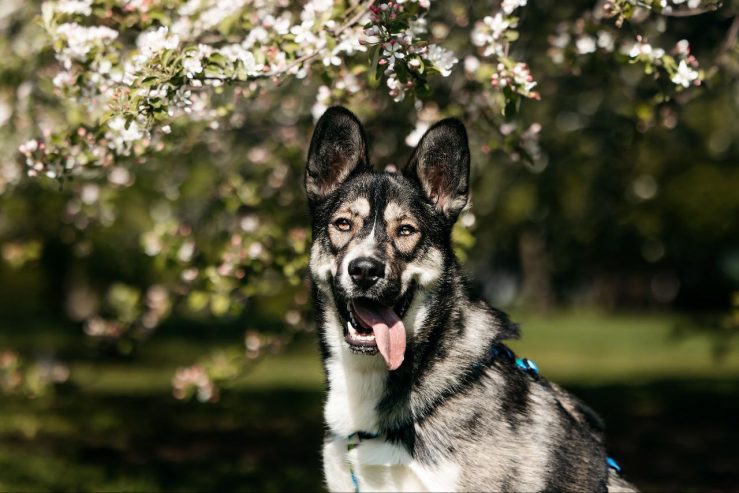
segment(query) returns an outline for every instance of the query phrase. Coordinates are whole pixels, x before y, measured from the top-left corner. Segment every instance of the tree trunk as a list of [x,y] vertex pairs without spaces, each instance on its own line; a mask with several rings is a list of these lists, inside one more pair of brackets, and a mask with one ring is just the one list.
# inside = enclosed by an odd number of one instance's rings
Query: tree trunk
[[523,279],[521,293],[521,301],[527,308],[537,311],[546,311],[553,307],[554,299],[551,278],[551,263],[542,234],[538,231],[526,230],[519,237],[519,250]]

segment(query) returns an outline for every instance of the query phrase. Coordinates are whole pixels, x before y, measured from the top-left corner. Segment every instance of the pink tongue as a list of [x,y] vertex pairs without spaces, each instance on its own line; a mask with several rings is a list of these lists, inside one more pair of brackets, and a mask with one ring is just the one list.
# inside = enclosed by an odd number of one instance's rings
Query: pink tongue
[[354,311],[358,318],[366,325],[372,328],[378,348],[386,362],[389,370],[396,370],[403,362],[406,343],[406,337],[404,325],[392,308],[378,306],[371,308],[358,304],[354,304]]

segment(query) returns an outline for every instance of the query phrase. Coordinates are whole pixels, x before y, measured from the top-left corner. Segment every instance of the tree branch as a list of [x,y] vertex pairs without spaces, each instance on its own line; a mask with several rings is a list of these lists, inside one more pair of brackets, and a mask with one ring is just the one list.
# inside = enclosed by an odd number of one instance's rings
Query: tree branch
[[663,11],[660,12],[660,15],[671,17],[687,17],[701,15],[707,13],[714,12],[721,7],[721,3],[719,1],[718,3],[710,4],[703,7],[683,9]]
[[716,59],[716,65],[722,65],[727,54],[733,49],[737,42],[737,38],[739,34],[739,15],[733,17],[733,21],[727,32],[727,33],[717,52]]

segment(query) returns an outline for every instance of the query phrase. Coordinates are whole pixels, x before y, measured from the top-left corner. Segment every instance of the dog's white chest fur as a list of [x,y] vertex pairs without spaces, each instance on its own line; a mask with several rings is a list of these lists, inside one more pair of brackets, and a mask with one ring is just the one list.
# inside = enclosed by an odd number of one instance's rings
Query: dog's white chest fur
[[420,492],[425,491],[455,491],[459,469],[451,463],[439,465],[429,468],[412,459],[402,447],[389,443],[380,438],[376,439],[364,440],[351,450],[347,449],[347,439],[338,437],[326,442],[323,449],[324,469],[327,485],[330,491],[379,491],[395,492],[404,491]]
[[330,388],[324,412],[326,422],[334,437],[326,442],[323,450],[324,472],[328,488],[332,491],[398,491],[455,491],[459,469],[452,463],[427,467],[414,460],[403,446],[388,442],[381,438],[363,440],[350,451],[347,442],[347,437],[359,431],[373,434],[378,432],[376,407],[382,396],[387,375],[384,359],[377,357],[360,357],[338,350],[338,357],[330,358],[327,364]]

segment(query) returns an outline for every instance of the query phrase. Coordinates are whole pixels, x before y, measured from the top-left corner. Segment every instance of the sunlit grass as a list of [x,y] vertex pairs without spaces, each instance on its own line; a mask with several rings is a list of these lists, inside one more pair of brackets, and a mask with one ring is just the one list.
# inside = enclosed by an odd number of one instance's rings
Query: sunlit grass
[[545,315],[516,314],[513,318],[522,326],[522,339],[511,343],[511,347],[521,355],[535,360],[544,374],[550,379],[579,383],[630,382],[669,378],[709,377],[714,378],[734,378],[739,375],[739,349],[735,340],[726,357],[717,362],[713,353],[713,341],[702,333],[676,338],[674,328],[683,321],[678,316],[665,314],[632,314],[608,315],[594,311],[566,311]]
[[[663,378],[734,378],[739,376],[739,349],[736,339],[725,358],[719,361],[713,357],[712,342],[705,334],[695,334],[680,338],[674,337],[674,329],[681,320],[679,316],[668,314],[609,314],[591,311],[560,311],[545,315],[535,315],[524,312],[512,314],[512,319],[522,326],[522,339],[508,342],[519,355],[535,360],[546,378],[564,383],[593,384],[615,382],[645,381]],[[210,349],[225,345],[238,346],[242,342],[236,335],[233,342],[221,337],[214,341],[181,337],[169,333],[145,343],[135,357],[129,360],[97,359],[90,357],[71,361],[72,380],[86,391],[105,394],[170,394],[171,377],[176,367],[191,364]],[[325,384],[314,335],[306,334],[282,353],[267,356],[251,365],[248,371],[232,386],[243,390],[276,388],[320,391]],[[69,335],[55,334],[52,341],[69,349]],[[0,340],[12,348],[16,338],[6,332]],[[30,347],[34,340],[27,335],[20,335],[22,345]],[[41,344],[48,348],[49,339],[39,336]]]

